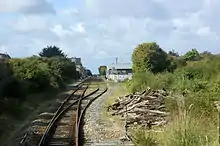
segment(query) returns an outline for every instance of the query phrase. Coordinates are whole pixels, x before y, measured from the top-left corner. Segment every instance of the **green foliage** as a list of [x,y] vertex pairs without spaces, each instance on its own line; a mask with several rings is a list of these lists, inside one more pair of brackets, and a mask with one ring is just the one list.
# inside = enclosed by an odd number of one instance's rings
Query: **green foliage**
[[20,81],[14,77],[12,76],[8,76],[10,77],[4,78],[5,79],[1,80],[0,85],[1,92],[0,97],[3,98],[5,97],[8,98],[18,99],[22,101],[23,99],[24,101],[25,96],[24,87],[21,81]]
[[168,55],[175,57],[179,57],[179,56],[178,52],[176,52],[173,50],[172,50],[168,52]]
[[68,59],[60,49],[55,46],[51,46],[44,48],[40,55],[42,57],[34,56],[20,59],[16,58],[10,59],[9,62],[0,63],[0,105],[1,103],[0,112],[0,122],[3,126],[0,127],[0,139],[5,139],[8,131],[12,131],[15,127],[13,127],[15,122],[18,122],[19,120],[23,120],[30,114],[32,110],[36,110],[38,106],[50,98],[52,97],[45,93],[53,93],[53,97],[55,97],[55,93],[57,93],[60,88],[64,87],[65,83],[70,80],[78,78],[75,63]]
[[156,146],[158,145],[154,137],[150,134],[145,134],[147,133],[143,130],[139,129],[136,131],[135,131],[134,135],[132,139],[133,139],[133,144],[134,142],[135,146]]
[[173,79],[170,73],[158,74],[156,74],[156,75],[150,72],[145,72],[147,73],[136,73],[134,74],[130,84],[130,88],[132,92],[141,91],[139,90],[144,90],[147,88],[145,87],[150,87],[154,89],[159,89],[166,88],[170,87],[170,83],[171,84]]
[[92,72],[88,69],[86,69],[86,76],[92,76]]
[[63,87],[65,81],[72,79],[76,79],[77,75],[75,63],[68,59],[66,57],[62,51],[58,47],[54,46],[49,46],[43,49],[39,56],[48,56],[46,57],[42,57],[34,56],[21,59],[17,58],[11,59],[7,62],[0,63],[1,70],[0,75],[0,102],[6,102],[5,100],[12,98],[23,100],[26,93],[39,92],[45,91],[49,89],[57,89]]
[[[170,63],[166,70],[170,72],[151,73],[144,68],[147,64],[146,57],[148,53],[144,47],[141,48],[137,54],[137,47],[133,54],[138,55],[133,58],[134,68],[135,72],[131,81],[128,81],[128,87],[133,91],[138,91],[146,89],[148,86],[155,89],[164,88],[170,91],[170,96],[165,99],[166,108],[171,114],[170,126],[167,127],[161,137],[157,137],[161,145],[174,146],[183,146],[187,144],[188,146],[201,145],[216,145],[216,135],[217,117],[216,119],[217,111],[213,102],[219,100],[220,94],[220,56],[212,54],[208,52],[199,53],[196,49],[192,49],[183,56],[177,56],[174,51],[168,53],[168,59]],[[189,118],[177,119],[184,114],[184,111],[189,109],[189,107],[193,107],[190,110]],[[147,136],[141,137],[136,140],[146,142]],[[186,126],[184,122],[185,122],[189,125]],[[186,100],[186,104],[182,103]],[[161,138],[165,136],[165,139]]]
[[183,67],[187,65],[186,61],[181,57],[177,57],[169,55],[168,56],[168,57],[170,64],[167,69],[167,71],[172,72],[176,70],[178,68],[179,68]]
[[26,87],[29,92],[36,91],[40,91],[45,90],[51,88],[58,88],[62,86],[63,85],[63,81],[76,78],[76,71],[75,64],[69,60],[63,57],[42,58],[36,57],[28,57],[30,58],[18,59],[11,59],[9,63],[13,71],[13,75],[18,79],[26,82]]
[[205,119],[197,118],[195,118],[189,115],[189,116],[174,121],[166,128],[165,129],[165,133],[160,137],[163,137],[164,138],[160,141],[166,146],[200,146],[212,145],[214,146],[215,141],[216,143],[216,139],[214,136],[217,131],[215,131],[215,129],[212,123],[208,124],[211,125],[209,130],[207,126],[205,126],[203,125],[207,123],[203,120]]
[[55,46],[47,46],[46,48],[42,48],[44,49],[38,54],[42,57],[50,57],[48,58],[53,57],[58,57],[56,56],[62,57],[66,57],[66,56],[59,47]]
[[99,70],[99,74],[102,75],[106,75],[106,71],[107,67],[105,66],[101,66],[97,69]]
[[200,52],[200,56],[203,58],[213,57],[214,56],[211,52],[205,51],[201,53]]
[[145,72],[148,70],[154,73],[162,72],[166,70],[169,66],[170,65],[170,61],[168,60],[168,56],[166,52],[165,52],[155,43],[142,43],[136,47],[132,55],[133,66],[133,70],[135,73],[140,72]]
[[201,57],[199,53],[196,49],[192,49],[192,50],[187,52],[183,57],[186,61],[196,61],[201,59]]
[[28,85],[28,89],[31,91],[35,91],[33,90],[38,89],[40,90],[46,88],[49,83],[49,75],[50,69],[47,63],[44,62],[36,58],[26,58],[24,59],[11,59],[10,62],[11,67],[13,71],[14,76],[19,79],[26,81],[27,81]]

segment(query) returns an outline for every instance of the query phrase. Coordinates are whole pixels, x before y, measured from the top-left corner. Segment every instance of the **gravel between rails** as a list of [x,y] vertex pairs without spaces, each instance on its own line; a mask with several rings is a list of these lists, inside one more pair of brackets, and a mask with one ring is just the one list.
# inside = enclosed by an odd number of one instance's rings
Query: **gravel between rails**
[[[83,129],[85,142],[85,146],[107,146],[122,145],[120,141],[120,138],[124,136],[124,134],[125,134],[123,129],[114,125],[112,122],[107,122],[103,119],[102,115],[102,111],[105,105],[106,98],[112,94],[117,89],[117,85],[115,86],[110,86],[108,87],[108,91],[103,95],[95,100],[88,108],[86,111],[84,119],[84,124]],[[127,144],[126,144],[127,146],[129,145]]]

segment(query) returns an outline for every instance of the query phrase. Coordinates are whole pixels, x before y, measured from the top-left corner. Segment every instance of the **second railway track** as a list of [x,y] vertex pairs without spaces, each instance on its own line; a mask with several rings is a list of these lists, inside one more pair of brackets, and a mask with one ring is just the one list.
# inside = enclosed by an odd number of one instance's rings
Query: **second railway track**
[[81,84],[78,88],[74,90],[70,96],[66,98],[63,102],[59,107],[50,121],[40,140],[37,146],[79,146],[83,145],[83,134],[82,130],[83,118],[86,108],[97,98],[103,94],[107,91],[107,86],[102,83],[93,81],[93,83],[88,82]]

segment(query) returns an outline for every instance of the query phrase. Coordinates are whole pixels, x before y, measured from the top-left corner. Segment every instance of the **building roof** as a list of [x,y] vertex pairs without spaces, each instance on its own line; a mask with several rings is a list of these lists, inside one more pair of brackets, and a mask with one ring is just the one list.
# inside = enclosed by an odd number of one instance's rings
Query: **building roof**
[[117,69],[132,69],[132,64],[130,63],[120,63],[116,64],[112,64],[107,66],[108,69],[114,69],[112,68]]
[[11,58],[8,54],[0,53],[0,58],[9,58],[10,59]]

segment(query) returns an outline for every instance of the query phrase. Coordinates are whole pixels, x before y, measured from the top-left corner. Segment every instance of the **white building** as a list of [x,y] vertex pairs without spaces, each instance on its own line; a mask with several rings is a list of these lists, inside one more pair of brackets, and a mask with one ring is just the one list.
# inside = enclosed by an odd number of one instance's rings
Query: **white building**
[[106,78],[110,80],[112,80],[116,82],[121,81],[123,81],[127,79],[131,79],[132,77],[132,64],[128,63],[117,63],[119,64],[114,64],[107,66],[106,73]]

